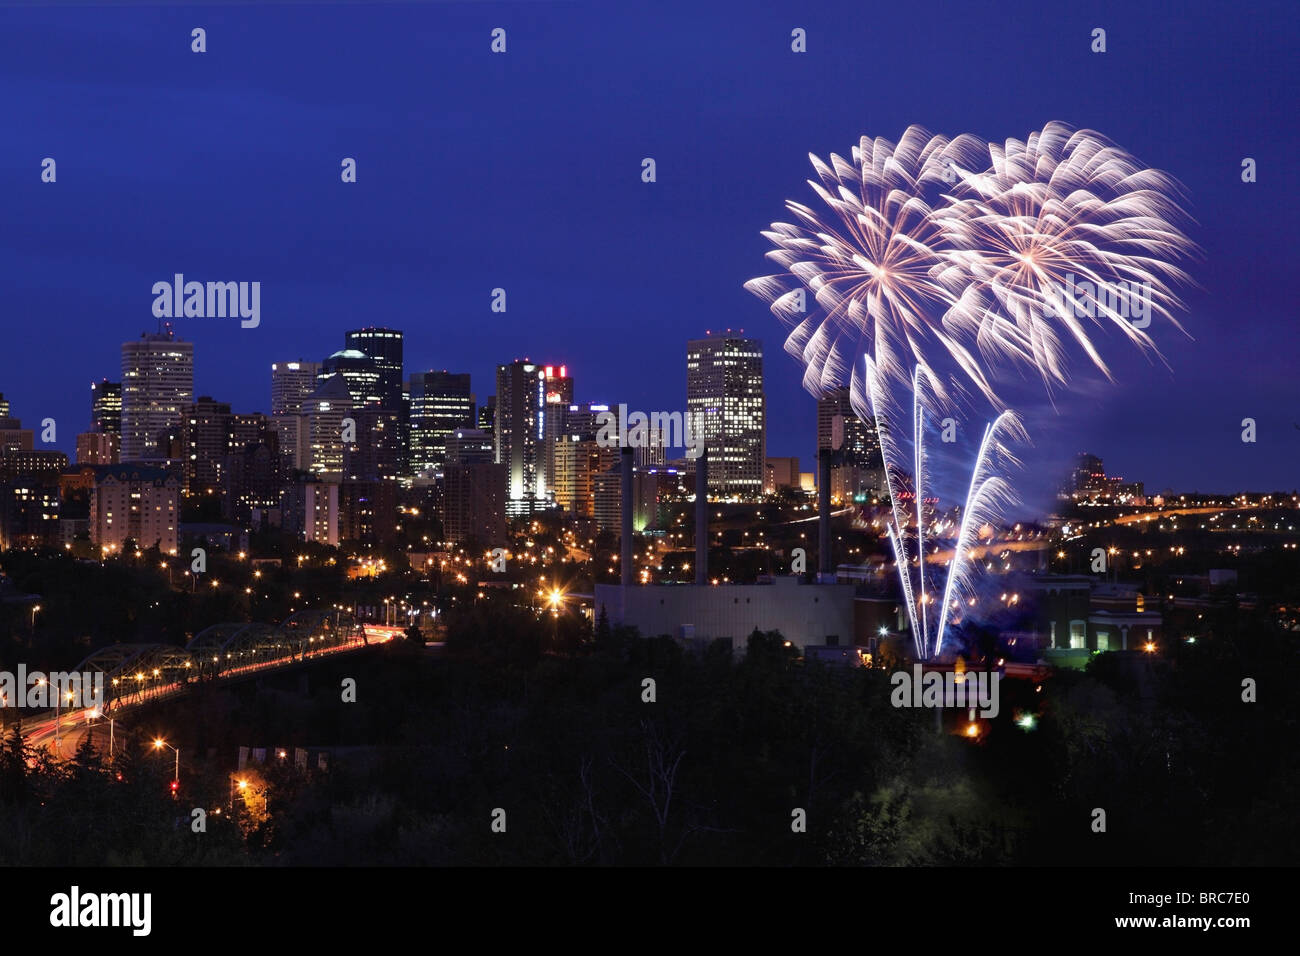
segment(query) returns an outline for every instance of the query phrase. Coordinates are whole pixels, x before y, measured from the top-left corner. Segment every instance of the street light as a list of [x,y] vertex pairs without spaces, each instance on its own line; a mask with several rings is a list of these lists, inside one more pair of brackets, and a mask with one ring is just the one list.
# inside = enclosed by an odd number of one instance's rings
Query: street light
[[[59,714],[59,694],[54,682],[51,680],[51,688],[55,690],[55,746],[56,752],[61,753],[60,723]],[[70,691],[65,695],[70,704],[73,699],[74,694]]]
[[159,738],[154,740],[154,749],[161,750],[164,746],[173,750],[175,754],[174,777],[174,785],[178,785],[179,781],[179,749],[167,743],[164,739]]
[[31,614],[31,629],[34,635],[34,620],[37,613],[42,610],[42,606],[38,604],[33,606]]

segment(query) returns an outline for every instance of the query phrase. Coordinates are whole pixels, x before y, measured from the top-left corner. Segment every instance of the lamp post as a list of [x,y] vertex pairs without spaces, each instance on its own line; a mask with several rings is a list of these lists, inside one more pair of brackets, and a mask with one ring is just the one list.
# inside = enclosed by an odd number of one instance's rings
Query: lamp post
[[41,605],[37,604],[32,607],[31,614],[31,630],[34,637],[34,621],[37,613],[42,610]]
[[160,750],[164,747],[174,750],[175,756],[174,775],[173,779],[175,788],[179,783],[179,749],[167,743],[164,739],[159,738],[154,740],[154,746],[156,750]]
[[90,724],[93,718],[101,718],[107,720],[110,726],[110,758],[114,753],[115,731],[115,719],[107,717],[104,713],[99,710],[93,710],[87,712],[87,723]]

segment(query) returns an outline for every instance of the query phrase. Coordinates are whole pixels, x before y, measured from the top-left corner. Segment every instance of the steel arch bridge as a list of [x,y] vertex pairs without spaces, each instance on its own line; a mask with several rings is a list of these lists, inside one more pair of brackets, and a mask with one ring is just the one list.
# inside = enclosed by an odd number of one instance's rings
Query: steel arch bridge
[[186,650],[173,645],[153,644],[115,644],[92,653],[76,666],[75,673],[102,674],[106,703],[122,698],[143,697],[148,691],[174,683],[184,683],[195,671],[191,655]]
[[348,611],[304,608],[279,625],[259,622],[230,622],[213,625],[196,634],[183,648],[160,644],[115,644],[91,653],[75,669],[76,673],[102,674],[106,705],[113,701],[132,702],[196,679],[212,679],[276,662],[291,663],[313,653],[359,641],[367,643],[364,628]]

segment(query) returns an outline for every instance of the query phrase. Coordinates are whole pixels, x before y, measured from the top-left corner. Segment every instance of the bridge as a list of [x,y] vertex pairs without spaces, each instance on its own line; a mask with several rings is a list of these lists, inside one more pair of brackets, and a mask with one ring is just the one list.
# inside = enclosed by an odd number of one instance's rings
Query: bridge
[[[232,622],[213,625],[194,635],[184,647],[160,644],[114,644],[91,653],[72,670],[77,674],[102,675],[103,699],[101,708],[56,709],[52,715],[38,716],[30,724],[29,744],[40,748],[59,741],[61,728],[80,727],[99,717],[118,716],[127,708],[177,695],[197,683],[235,679],[337,653],[386,642],[401,633],[401,629],[361,624],[347,611],[304,609],[279,624],[255,622]],[[58,746],[55,750],[70,753],[69,746]]]

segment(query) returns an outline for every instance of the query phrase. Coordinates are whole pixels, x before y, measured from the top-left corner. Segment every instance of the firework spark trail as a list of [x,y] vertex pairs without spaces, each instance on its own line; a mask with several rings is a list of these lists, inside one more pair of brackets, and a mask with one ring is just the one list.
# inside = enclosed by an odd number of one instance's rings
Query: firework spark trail
[[1020,464],[1009,449],[1008,442],[1026,442],[1028,437],[1019,418],[1013,412],[1005,411],[986,427],[972,474],[953,555],[948,571],[939,622],[936,630],[935,657],[940,654],[947,625],[948,614],[954,600],[963,600],[974,595],[972,553],[980,528],[1001,518],[1003,509],[1016,501],[1011,485],[997,472],[1007,464]]

